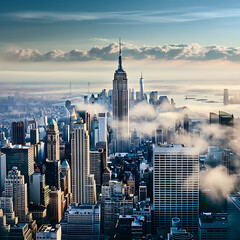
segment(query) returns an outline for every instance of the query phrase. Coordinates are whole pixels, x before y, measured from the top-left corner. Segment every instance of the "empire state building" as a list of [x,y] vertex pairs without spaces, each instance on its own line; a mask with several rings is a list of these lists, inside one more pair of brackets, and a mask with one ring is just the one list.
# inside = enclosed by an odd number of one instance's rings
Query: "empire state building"
[[121,47],[121,43],[119,43],[119,58],[118,63],[119,61],[118,68],[114,73],[113,88],[113,94],[112,92],[113,100],[113,121],[114,147],[113,145],[114,152],[128,152],[129,148],[129,111],[128,88],[128,84],[127,75],[125,71],[123,70],[122,65]]

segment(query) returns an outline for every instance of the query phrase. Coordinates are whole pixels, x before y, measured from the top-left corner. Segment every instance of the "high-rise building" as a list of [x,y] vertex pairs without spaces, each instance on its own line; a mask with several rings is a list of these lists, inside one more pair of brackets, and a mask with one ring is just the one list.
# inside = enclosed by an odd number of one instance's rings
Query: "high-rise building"
[[70,126],[69,125],[65,125],[63,128],[63,139],[65,142],[69,142],[70,140]]
[[22,173],[16,168],[18,167],[13,167],[13,169],[9,172],[5,182],[5,188],[3,196],[6,197],[11,197],[13,201],[13,204],[14,210],[19,219],[19,222],[30,222],[31,220],[31,215],[30,213],[29,215],[27,203],[28,205],[27,189],[27,185],[24,180],[24,176],[20,174]]
[[69,163],[68,164],[67,160],[64,160],[61,165],[61,171],[64,176],[66,176],[66,177],[67,193],[71,193],[71,171]]
[[221,240],[234,239],[228,237],[228,230],[229,226],[228,219],[228,215],[225,213],[201,213],[199,220],[199,240],[212,240],[221,239]]
[[0,152],[0,196],[2,196],[2,193],[4,189],[5,180],[6,176],[6,155]]
[[104,185],[108,185],[110,180],[111,180],[111,170],[110,169],[106,167],[102,175],[102,184]]
[[139,81],[140,83],[140,94],[141,100],[144,100],[144,84],[142,74],[141,72],[141,76]]
[[105,142],[106,144],[107,140],[107,118],[106,113],[99,113],[98,116],[98,125],[99,133],[99,137],[98,141],[101,142]]
[[52,120],[49,124],[47,128],[47,156],[48,160],[55,161],[60,160],[60,154],[59,137],[59,133],[58,126],[55,120]]
[[13,145],[15,146],[10,145],[2,148],[1,151],[6,154],[6,168],[7,172],[11,171],[13,167],[17,167],[21,172],[24,175],[25,181],[29,185],[29,181],[30,175],[34,173],[34,148],[33,146]]
[[20,121],[22,122],[12,122],[12,141],[13,145],[19,144],[24,145],[25,145],[25,133],[24,122]]
[[34,128],[30,130],[30,142],[33,146],[34,145],[39,143],[39,132],[38,128]]
[[234,172],[234,153],[230,150],[232,149],[228,149],[226,148],[222,151],[221,155],[221,159],[222,167],[223,165],[226,169],[228,174],[233,174]]
[[90,151],[90,173],[93,174],[94,174],[94,178],[96,183],[96,189],[98,194],[100,193],[101,187],[101,152],[97,151]]
[[100,206],[98,205],[85,204],[83,205],[72,203],[66,211],[64,215],[64,217],[61,222],[62,232],[62,240],[75,239],[81,239],[98,240],[100,236]]
[[240,194],[235,194],[237,195],[228,195],[227,198],[227,210],[228,214],[229,230],[228,228],[229,234],[229,239],[234,240],[238,240],[240,235],[240,230],[239,226],[240,218]]
[[[97,193],[87,191],[92,188],[90,188],[89,184],[95,184],[94,175],[89,176],[90,174],[90,167],[89,144],[89,135],[86,126],[86,124],[82,122],[79,122],[74,125],[72,136],[72,143],[71,141],[72,149],[72,185],[73,201],[81,204],[86,203],[90,203],[90,199],[97,199],[93,195]],[[93,178],[92,180],[89,178]],[[94,190],[94,185],[93,188]]]
[[229,98],[228,89],[224,89],[224,97],[223,101],[224,105],[228,105],[229,103]]
[[49,206],[51,213],[51,221],[54,223],[59,223],[61,220],[63,216],[63,212],[61,198],[61,190],[56,189],[56,187],[52,187],[51,190],[50,195],[50,199]]
[[183,228],[192,233],[197,239],[198,225],[199,192],[199,160],[198,151],[192,147],[185,147],[182,145],[168,145],[163,147],[157,146],[154,149],[154,169],[153,184],[154,188],[153,197],[155,224],[155,230],[160,231],[170,227],[172,218],[177,217],[181,219]]
[[50,190],[49,186],[45,184],[45,174],[37,173],[35,173],[30,176],[30,202],[33,202],[34,204],[38,204],[42,205],[46,207],[49,203],[49,198]]
[[6,217],[6,222],[7,224],[14,225],[18,223],[18,218],[15,214],[13,206],[13,198],[11,197],[0,197],[0,209],[2,209],[4,214]]
[[128,81],[126,72],[123,70],[122,65],[121,47],[121,43],[119,43],[119,62],[118,69],[115,71],[113,83],[113,110],[114,132],[114,142],[113,151],[116,152],[128,152],[129,148],[129,112],[128,89]]
[[61,229],[61,225],[59,224],[53,225],[47,224],[49,225],[43,224],[38,230],[36,234],[36,240],[42,240],[46,239],[51,240],[61,240],[62,233]]
[[45,165],[46,163],[46,170],[45,174],[46,184],[50,186],[51,187],[56,187],[57,189],[61,189],[60,177],[61,169],[60,160],[56,161],[51,161],[47,159]]

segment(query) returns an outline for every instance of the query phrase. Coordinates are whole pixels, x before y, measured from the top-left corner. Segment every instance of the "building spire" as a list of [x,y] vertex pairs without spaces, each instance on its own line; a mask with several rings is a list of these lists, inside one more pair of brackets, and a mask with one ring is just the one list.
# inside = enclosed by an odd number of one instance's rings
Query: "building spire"
[[122,70],[122,64],[121,51],[121,38],[119,38],[119,61],[118,70]]

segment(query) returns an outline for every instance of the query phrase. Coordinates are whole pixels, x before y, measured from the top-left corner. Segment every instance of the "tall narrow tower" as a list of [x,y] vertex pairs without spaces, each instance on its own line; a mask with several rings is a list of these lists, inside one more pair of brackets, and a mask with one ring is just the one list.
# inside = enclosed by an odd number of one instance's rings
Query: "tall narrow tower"
[[89,135],[87,129],[86,123],[83,123],[83,120],[74,124],[74,129],[73,129],[71,146],[72,150],[72,185],[73,201],[82,204],[87,203],[94,204],[96,200],[96,187],[94,177],[95,176],[90,174],[90,167],[89,144]]
[[53,119],[49,125],[48,124],[47,135],[47,156],[48,160],[55,161],[60,160],[60,156],[59,141],[59,132],[57,124]]
[[125,71],[123,70],[122,65],[121,46],[121,42],[119,42],[119,55],[118,68],[115,72],[114,74],[113,87],[113,113],[114,127],[115,125],[114,132],[114,141],[115,143],[114,152],[128,152],[129,148],[129,112],[128,89],[128,84],[127,75]]
[[140,84],[140,92],[141,100],[145,99],[144,98],[144,84],[142,74],[141,72],[140,82],[139,80]]

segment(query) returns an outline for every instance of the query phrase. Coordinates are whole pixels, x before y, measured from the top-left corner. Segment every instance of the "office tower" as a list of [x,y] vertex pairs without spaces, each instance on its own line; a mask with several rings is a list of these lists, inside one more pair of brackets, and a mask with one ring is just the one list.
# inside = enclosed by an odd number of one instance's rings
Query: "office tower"
[[53,120],[49,123],[49,124],[47,128],[47,156],[48,160],[55,161],[60,160],[60,155],[59,138],[59,132],[57,123]]
[[141,182],[139,185],[139,201],[145,201],[147,198],[147,186],[145,182]]
[[37,173],[35,173],[30,176],[30,202],[32,202],[35,204],[39,204],[44,206],[47,207],[49,203],[49,198],[50,190],[49,186],[45,184],[45,174]]
[[99,136],[99,142],[105,142],[106,144],[107,140],[107,118],[106,113],[99,113],[98,116],[98,120]]
[[20,121],[22,122],[12,122],[12,141],[13,145],[19,144],[24,145],[25,145],[25,133],[24,122]]
[[240,230],[239,226],[240,218],[240,195],[239,193],[235,195],[228,195],[227,198],[227,208],[229,227],[229,239],[234,240],[238,240],[240,235]]
[[89,112],[85,111],[79,111],[78,109],[77,114],[78,118],[81,119],[82,119],[83,123],[87,124],[86,125],[86,129],[90,135],[91,131],[91,117]]
[[117,221],[115,228],[116,234],[115,233],[114,239],[120,240],[124,239],[125,240],[139,239],[143,239],[144,233],[143,235],[144,229],[144,224],[145,220],[144,217],[135,216],[131,215],[120,215]]
[[176,217],[175,216],[172,220],[172,227],[170,229],[170,234],[169,232],[167,240],[192,240],[194,239],[192,234],[181,228],[180,223],[180,219]]
[[34,145],[39,143],[39,132],[38,128],[34,128],[30,130],[30,142],[33,146]]
[[100,237],[100,206],[98,205],[85,204],[83,205],[72,203],[66,211],[64,215],[64,217],[61,222],[62,230],[62,240],[75,239],[81,239],[98,240]]
[[65,142],[69,142],[70,140],[70,126],[69,125],[65,125],[63,128],[63,139]]
[[212,124],[218,124],[219,122],[219,118],[218,114],[211,112],[210,111],[209,123]]
[[113,148],[114,152],[128,152],[129,148],[129,112],[128,89],[128,84],[127,75],[126,73],[122,68],[121,43],[119,43],[119,62],[118,69],[115,71],[113,83],[113,107],[114,135],[114,139],[115,145]]
[[184,117],[184,122],[183,126],[185,131],[188,132],[189,132],[189,118],[188,114],[185,114]]
[[10,232],[8,234],[7,239],[24,239],[29,240],[33,239],[32,233],[30,228],[29,227],[27,223],[17,223],[19,224],[10,227]]
[[33,146],[13,145],[15,146],[10,145],[3,148],[1,150],[5,155],[6,153],[6,169],[8,173],[13,167],[17,167],[21,172],[24,176],[25,181],[28,185],[29,183],[29,179],[30,175],[34,173],[34,148]]
[[62,236],[61,225],[59,224],[53,225],[47,224],[43,224],[38,230],[36,234],[36,240],[41,240],[45,239],[52,240],[59,240],[63,239],[60,237]]
[[107,161],[108,151],[108,147],[106,142],[98,142],[96,145],[96,149],[100,152],[101,158],[101,171],[102,173],[107,166]]
[[[72,140],[71,144],[72,146],[72,185],[73,201],[81,204],[90,202],[90,199],[96,199],[93,192],[87,192],[90,188],[89,184],[93,183],[93,185],[95,181],[93,175],[89,176],[90,172],[89,139],[88,130],[87,132],[86,124],[81,121],[74,125],[72,136]],[[88,187],[86,186],[88,182]]]
[[13,198],[11,197],[0,197],[0,209],[4,210],[3,211],[3,213],[6,217],[6,223],[12,225],[14,225],[18,223],[18,218],[15,214],[13,206]]
[[95,149],[96,145],[96,144],[99,140],[99,135],[98,122],[97,115],[95,114],[93,119],[91,127],[92,131],[91,132],[91,149]]
[[0,196],[2,196],[2,193],[4,189],[5,180],[6,176],[6,155],[0,152]]
[[219,111],[219,124],[229,126],[233,126],[234,124],[234,116],[235,115],[231,114],[221,111]]
[[102,185],[108,185],[110,180],[111,180],[111,172],[109,168],[105,168],[105,169],[102,175]]
[[61,190],[56,189],[56,187],[52,187],[51,189],[50,196],[49,194],[50,198],[49,206],[51,214],[50,213],[51,219],[51,221],[54,223],[59,223],[61,221],[63,214],[62,204],[61,199]]
[[140,94],[141,100],[144,100],[144,84],[142,74],[141,72],[141,76],[139,81],[140,83]]
[[[201,213],[199,219],[199,240],[214,240],[218,239],[225,240],[229,239],[228,237],[228,227],[229,229],[228,217],[227,213]],[[230,239],[234,239],[232,238],[231,238]]]
[[22,173],[16,168],[18,167],[13,167],[13,169],[9,172],[5,182],[5,188],[3,196],[6,197],[11,197],[13,201],[13,204],[14,210],[19,219],[19,222],[30,222],[31,220],[31,214],[28,213],[28,209],[27,204],[28,204],[27,191],[27,185],[24,180],[24,176],[20,174]]
[[224,97],[223,101],[224,105],[228,105],[229,103],[229,98],[228,89],[224,89]]
[[232,149],[228,149],[226,148],[222,151],[221,156],[221,160],[222,166],[224,166],[226,168],[227,172],[229,175],[234,173],[234,153],[230,150]]
[[60,175],[61,169],[60,160],[56,161],[51,161],[47,159],[45,165],[46,163],[46,170],[45,174],[46,184],[50,186],[51,187],[56,187],[57,189],[61,189],[60,186]]
[[68,162],[66,161],[68,160],[64,160],[61,165],[61,171],[64,176],[66,176],[66,177],[67,193],[71,193],[71,170]]
[[149,102],[149,103],[154,105],[156,102],[158,98],[158,92],[157,91],[153,91],[150,93]]
[[92,204],[96,204],[97,200],[97,198],[96,183],[94,178],[94,174],[89,174],[87,178],[87,183],[86,181],[85,189],[86,203]]
[[101,188],[101,157],[101,153],[98,151],[90,151],[90,173],[93,174],[94,174],[94,178],[96,183],[96,190],[99,195]]
[[153,185],[154,187],[153,198],[155,221],[155,230],[162,230],[171,226],[171,219],[174,217],[179,217],[182,222],[182,227],[193,234],[197,238],[198,226],[198,218],[199,196],[199,157],[196,148],[186,147],[182,145],[169,145],[164,147],[156,146],[154,149],[154,166]]

